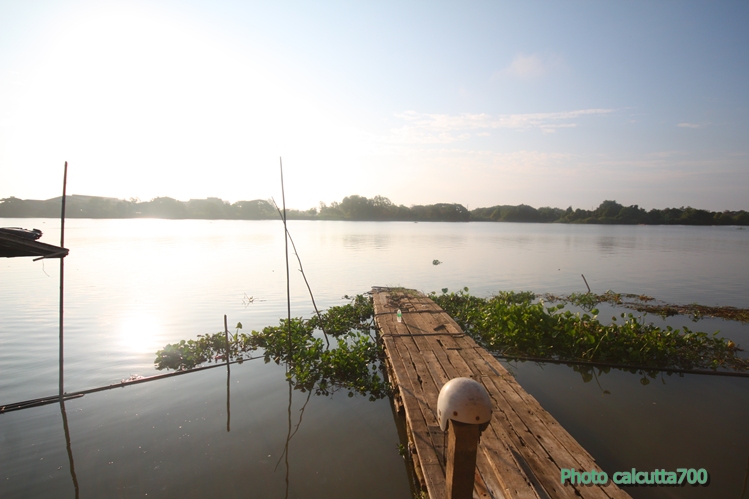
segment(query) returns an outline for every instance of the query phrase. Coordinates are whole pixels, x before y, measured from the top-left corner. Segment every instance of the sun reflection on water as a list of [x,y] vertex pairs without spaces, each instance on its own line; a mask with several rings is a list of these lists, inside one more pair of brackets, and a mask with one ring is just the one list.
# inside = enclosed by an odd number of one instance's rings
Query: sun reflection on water
[[161,335],[162,325],[157,317],[151,313],[140,311],[135,311],[122,319],[119,331],[119,341],[122,347],[129,351],[137,353],[145,353],[154,352],[160,347],[159,338]]

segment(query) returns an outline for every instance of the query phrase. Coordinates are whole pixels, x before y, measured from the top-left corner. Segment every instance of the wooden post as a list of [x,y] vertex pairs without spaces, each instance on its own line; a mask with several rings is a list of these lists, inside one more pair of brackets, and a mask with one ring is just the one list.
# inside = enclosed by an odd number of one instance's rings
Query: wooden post
[[473,495],[477,450],[480,432],[480,426],[475,424],[468,424],[450,420],[448,428],[446,464],[446,479],[447,499],[471,499]]
[[440,429],[447,432],[446,467],[446,499],[472,499],[476,469],[477,451],[481,429],[486,427],[491,419],[492,411],[492,403],[488,393],[483,385],[471,378],[459,377],[450,380],[443,385],[438,396],[437,413]]

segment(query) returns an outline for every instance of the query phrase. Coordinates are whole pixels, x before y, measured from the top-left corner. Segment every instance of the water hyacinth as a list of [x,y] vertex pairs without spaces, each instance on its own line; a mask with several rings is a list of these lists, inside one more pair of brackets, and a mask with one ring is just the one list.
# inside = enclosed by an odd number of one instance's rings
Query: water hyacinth
[[[229,334],[228,347],[225,332],[198,336],[197,340],[182,340],[178,343],[167,345],[156,353],[155,365],[157,369],[190,370],[204,363],[234,361],[240,361],[247,355],[260,350],[265,361],[288,365],[287,376],[297,390],[313,392],[318,395],[328,395],[342,389],[349,390],[349,396],[356,392],[375,400],[387,396],[390,389],[379,367],[382,353],[372,329],[373,308],[370,298],[358,294],[347,305],[332,307],[320,315],[307,319],[300,318],[282,319],[278,326],[268,326],[259,331],[237,333]],[[336,339],[335,346],[327,347],[317,333],[324,331]]]
[[659,368],[698,369],[727,369],[743,371],[749,369],[749,360],[738,357],[739,349],[732,341],[718,337],[716,333],[695,332],[686,327],[675,329],[670,326],[663,328],[647,323],[640,317],[623,313],[609,324],[602,323],[598,318],[599,309],[593,308],[587,313],[575,313],[564,309],[564,303],[547,307],[543,302],[535,302],[536,295],[531,292],[502,292],[490,298],[480,298],[469,294],[467,288],[456,293],[431,294],[430,297],[455,319],[458,324],[481,345],[495,353],[508,356],[547,358],[553,360],[588,361]]

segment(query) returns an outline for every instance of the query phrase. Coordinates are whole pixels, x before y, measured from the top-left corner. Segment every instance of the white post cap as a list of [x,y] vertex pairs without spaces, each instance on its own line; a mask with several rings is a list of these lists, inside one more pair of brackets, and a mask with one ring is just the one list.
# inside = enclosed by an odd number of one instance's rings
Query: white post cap
[[482,424],[490,422],[492,411],[492,402],[484,386],[472,379],[464,377],[458,377],[447,382],[440,391],[437,404],[438,412],[438,420],[440,427],[444,432],[447,428],[447,422],[451,419],[458,422],[470,424]]

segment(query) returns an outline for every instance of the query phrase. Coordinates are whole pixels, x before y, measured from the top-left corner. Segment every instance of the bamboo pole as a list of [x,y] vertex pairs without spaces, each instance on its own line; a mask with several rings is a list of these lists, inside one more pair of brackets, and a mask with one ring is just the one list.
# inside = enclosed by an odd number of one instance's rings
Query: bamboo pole
[[282,194],[283,216],[285,247],[286,277],[287,299],[288,339],[289,357],[291,357],[292,343],[291,323],[290,302],[290,278],[288,252],[288,238],[289,238],[287,226],[287,217],[285,199],[285,194],[283,176],[282,158],[279,158],[280,164],[280,170]]
[[[63,331],[64,317],[63,313],[64,309],[64,262],[65,256],[60,256],[60,273],[59,296],[59,397],[62,403],[64,394],[64,336]],[[60,246],[64,248],[65,217],[66,199],[66,189],[68,164],[66,160],[64,167],[63,190],[62,196],[61,219],[61,231]]]

